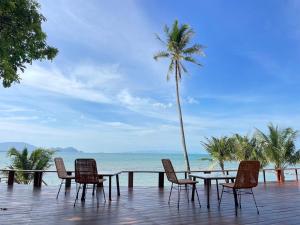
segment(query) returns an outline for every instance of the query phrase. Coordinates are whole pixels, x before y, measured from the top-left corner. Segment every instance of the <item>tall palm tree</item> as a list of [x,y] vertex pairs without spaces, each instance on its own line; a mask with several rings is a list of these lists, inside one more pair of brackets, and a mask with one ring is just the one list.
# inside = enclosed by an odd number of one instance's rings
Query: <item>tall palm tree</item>
[[157,60],[160,58],[166,58],[170,59],[170,62],[167,75],[167,80],[169,80],[171,74],[174,72],[176,87],[177,104],[179,116],[180,128],[181,134],[182,144],[186,166],[187,171],[190,172],[190,167],[185,138],[184,126],[183,121],[180,100],[179,87],[179,83],[181,80],[182,74],[188,72],[184,65],[183,66],[183,61],[189,62],[199,66],[202,65],[193,57],[196,55],[204,56],[203,46],[199,44],[194,44],[190,45],[191,39],[194,34],[193,30],[188,24],[184,24],[180,25],[176,19],[171,28],[166,25],[165,24],[164,31],[167,40],[164,40],[157,35],[156,36],[159,41],[164,45],[165,49],[161,51],[154,55],[154,59]]
[[300,161],[300,151],[296,149],[295,142],[299,131],[296,131],[291,128],[279,129],[279,127],[272,124],[268,125],[268,126],[268,133],[266,134],[261,131],[257,129],[257,138],[261,143],[264,149],[268,161],[274,163],[275,169],[285,169],[289,165],[294,165]]
[[242,136],[238,134],[233,135],[234,143],[234,148],[233,148],[235,160],[239,161],[246,160],[256,160],[260,161],[260,165],[263,169],[268,163],[261,144],[259,142],[255,136],[250,137],[246,136]]
[[212,139],[206,138],[206,141],[201,142],[206,151],[210,154],[211,158],[211,160],[217,162],[223,173],[224,175],[225,173],[225,161],[230,161],[234,158],[232,154],[233,152],[233,139],[228,137],[223,137],[219,138],[214,137],[210,138]]
[[[12,165],[8,168],[12,169],[23,170],[43,170],[47,169],[51,166],[51,162],[54,151],[46,149],[40,148],[38,148],[33,151],[29,154],[28,150],[29,149],[25,148],[21,151],[16,150],[18,149],[12,148],[8,151],[8,156],[12,158]],[[32,173],[22,172],[16,172],[15,181],[15,182],[19,183],[28,184],[33,180],[33,175]]]

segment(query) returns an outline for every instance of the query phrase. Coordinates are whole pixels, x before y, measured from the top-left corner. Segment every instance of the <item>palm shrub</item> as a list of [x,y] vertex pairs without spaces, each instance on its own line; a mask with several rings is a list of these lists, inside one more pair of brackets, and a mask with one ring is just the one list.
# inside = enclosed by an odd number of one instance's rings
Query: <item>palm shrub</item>
[[171,28],[165,25],[164,30],[165,36],[165,40],[156,35],[157,39],[162,43],[165,49],[161,51],[154,55],[154,59],[157,60],[161,58],[166,58],[170,60],[167,76],[168,81],[170,77],[170,74],[174,73],[174,75],[176,86],[176,95],[180,126],[182,144],[186,166],[187,171],[190,171],[190,167],[186,144],[184,128],[181,107],[179,89],[179,84],[181,80],[182,74],[188,72],[183,62],[188,62],[196,65],[201,66],[194,56],[197,55],[204,56],[203,46],[199,44],[191,44],[191,38],[193,37],[194,33],[193,29],[187,24],[180,25],[176,19]]
[[296,149],[295,142],[299,131],[296,131],[291,128],[287,128],[281,129],[277,126],[270,124],[268,127],[268,133],[265,133],[257,129],[257,137],[261,144],[264,150],[265,155],[268,161],[274,164],[274,166],[277,171],[277,177],[279,181],[284,181],[284,174],[283,170],[289,165],[294,165],[300,161],[300,151]]
[[234,142],[234,146],[233,150],[234,154],[233,153],[235,161],[252,160],[256,160],[260,161],[260,165],[263,169],[268,163],[267,159],[264,153],[263,148],[261,144],[257,139],[255,136],[250,137],[246,136],[242,136],[238,134],[233,135]]
[[[16,150],[18,149],[12,148],[8,150],[8,156],[12,158],[12,162],[11,166],[9,166],[10,169],[21,170],[44,170],[48,169],[51,165],[52,158],[55,152],[55,151],[47,149],[42,148],[38,148],[33,151],[29,154],[28,150],[29,149],[25,148],[21,151]],[[31,173],[26,172],[18,171],[15,176],[15,182],[25,184],[30,184],[33,179],[33,174]]]
[[206,141],[201,142],[205,150],[209,153],[211,157],[211,161],[218,163],[219,166],[224,174],[225,174],[225,161],[230,161],[234,159],[233,155],[233,151],[234,143],[232,138],[226,137],[219,137],[221,138],[214,137],[209,138],[206,138]]

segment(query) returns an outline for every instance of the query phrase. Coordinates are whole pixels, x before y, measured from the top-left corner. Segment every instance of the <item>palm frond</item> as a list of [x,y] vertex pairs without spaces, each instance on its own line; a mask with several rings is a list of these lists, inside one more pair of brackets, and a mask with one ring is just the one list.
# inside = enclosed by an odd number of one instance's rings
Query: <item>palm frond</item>
[[166,78],[168,82],[170,78],[170,74],[173,73],[174,69],[175,62],[173,61],[175,60],[171,60],[167,74]]
[[192,46],[182,50],[183,54],[187,55],[188,56],[195,54],[202,55],[200,56],[205,56],[205,54],[203,50],[204,48],[205,47],[199,44],[195,44]]
[[160,58],[167,58],[171,55],[167,52],[165,51],[161,51],[157,53],[152,57],[156,60],[158,60]]
[[155,34],[156,39],[160,41],[163,45],[164,45],[168,44],[163,40],[161,39],[159,35],[155,33],[154,36]]
[[197,61],[197,60],[190,56],[186,56],[182,58],[185,59],[183,60],[190,62],[199,66],[202,66],[202,64],[198,62]]

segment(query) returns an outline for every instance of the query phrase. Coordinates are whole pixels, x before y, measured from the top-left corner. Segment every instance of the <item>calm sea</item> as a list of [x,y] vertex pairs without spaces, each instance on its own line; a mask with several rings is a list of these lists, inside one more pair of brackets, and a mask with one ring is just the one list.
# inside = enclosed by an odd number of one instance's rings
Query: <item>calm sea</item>
[[[144,170],[152,170],[157,171],[162,169],[161,158],[169,158],[171,159],[176,170],[184,170],[184,161],[183,154],[151,153],[81,153],[56,153],[55,156],[59,156],[64,159],[67,170],[74,170],[74,160],[77,158],[93,158],[97,161],[98,171],[103,171]],[[191,168],[192,170],[213,169],[219,169],[218,166],[213,164],[209,161],[202,159],[208,157],[208,155],[200,154],[190,154],[189,156]],[[158,182],[158,174],[153,174],[138,173],[134,175],[134,186],[156,186]],[[55,173],[46,173],[43,178],[48,185],[56,185],[60,182]],[[10,165],[11,161],[4,152],[0,152],[0,168],[4,168]],[[225,169],[237,169],[238,163],[234,162],[229,162],[225,164]],[[127,173],[125,173],[120,175],[120,184],[124,186],[127,185]],[[266,174],[268,180],[275,180],[275,174],[271,171]],[[294,173],[287,173],[286,179],[294,179]],[[54,164],[50,170],[55,170]],[[264,178],[260,175],[260,181]]]

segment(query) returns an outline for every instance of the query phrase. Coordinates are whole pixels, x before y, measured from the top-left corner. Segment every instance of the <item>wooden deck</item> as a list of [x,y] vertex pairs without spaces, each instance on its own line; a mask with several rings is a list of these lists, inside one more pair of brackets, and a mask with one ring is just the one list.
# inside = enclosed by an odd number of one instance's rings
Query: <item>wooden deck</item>
[[107,225],[111,224],[116,225],[137,224],[141,225],[150,224],[164,225],[171,224],[223,224],[227,225],[238,224],[279,224],[283,225],[300,224],[300,183],[294,182],[288,182],[284,184],[273,183],[261,184],[255,190],[256,197],[260,211],[260,215],[257,215],[251,196],[245,196],[242,200],[242,207],[236,218],[234,210],[233,196],[228,194],[224,195],[222,206],[219,210],[217,205],[216,193],[212,186],[211,197],[211,207],[209,211],[205,206],[206,202],[204,187],[199,185],[198,189],[202,206],[200,209],[197,201],[188,203],[184,191],[182,191],[180,209],[178,210],[176,205],[177,197],[177,192],[173,195],[170,207],[167,202],[168,200],[169,188],[160,189],[155,187],[135,187],[131,190],[126,187],[121,188],[121,196],[118,198],[114,189],[113,191],[112,202],[103,203],[103,199],[100,199],[100,205],[98,209],[96,206],[96,199],[91,196],[91,190],[88,190],[86,202],[83,204],[79,201],[74,209],[73,204],[75,193],[75,187],[65,196],[63,191],[57,201],[56,196],[57,187],[44,187],[39,190],[33,190],[31,186],[15,185],[11,190],[5,185],[0,185],[0,207],[4,207],[8,209],[0,211],[0,224],[5,225],[20,224],[18,225],[33,224],[62,224],[66,225],[70,224],[87,225],[100,224]]

